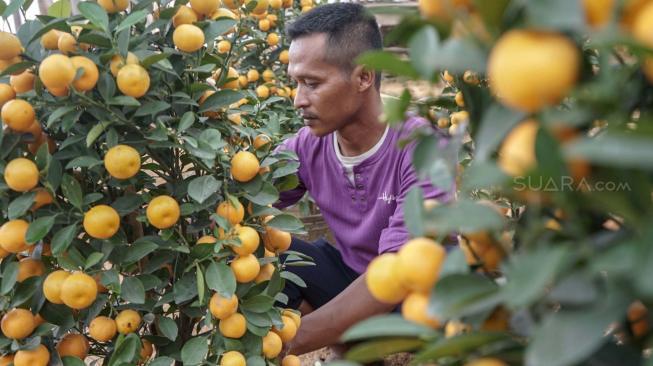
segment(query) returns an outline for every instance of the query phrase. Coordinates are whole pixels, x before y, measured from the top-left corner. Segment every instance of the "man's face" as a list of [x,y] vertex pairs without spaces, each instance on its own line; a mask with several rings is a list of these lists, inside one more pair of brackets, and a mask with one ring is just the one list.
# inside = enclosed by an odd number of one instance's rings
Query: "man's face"
[[294,101],[294,105],[304,119],[305,125],[309,127],[314,135],[320,137],[340,129],[350,122],[359,109],[362,101],[362,95],[358,90],[358,85],[354,74],[347,76],[338,65],[334,65],[325,60],[326,45],[327,35],[319,33],[292,40],[289,52],[289,65],[288,70],[289,76],[297,82],[297,93]]

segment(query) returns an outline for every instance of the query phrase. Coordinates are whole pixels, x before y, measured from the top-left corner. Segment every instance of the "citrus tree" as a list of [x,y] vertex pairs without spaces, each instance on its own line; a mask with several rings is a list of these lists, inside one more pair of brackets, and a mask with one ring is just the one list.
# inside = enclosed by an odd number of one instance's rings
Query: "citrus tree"
[[[301,221],[272,207],[280,191],[297,185],[296,164],[289,153],[272,154],[279,141],[299,127],[290,102],[292,90],[283,75],[287,58],[286,41],[281,37],[284,21],[312,4],[261,0],[221,5],[219,0],[193,0],[188,4],[147,1],[103,1],[78,3],[79,15],[71,15],[68,1],[54,2],[47,14],[25,22],[16,33],[0,32],[1,116],[4,128],[0,134],[0,194],[1,300],[0,364],[21,366],[102,364],[107,365],[209,365],[261,365],[277,363],[283,343],[292,339],[301,322],[298,313],[282,308],[287,299],[281,292],[286,280],[302,285],[302,280],[284,269],[288,266],[310,264],[309,259],[288,251],[291,233],[302,233]],[[4,10],[5,17],[30,6],[22,1],[12,1]],[[296,356],[287,356],[285,365],[298,365]]]
[[[412,352],[414,364],[486,366],[523,365],[651,365],[650,307],[653,295],[649,274],[653,251],[651,177],[653,146],[651,98],[652,87],[653,1],[546,1],[532,0],[470,1],[420,0],[418,14],[407,15],[387,40],[408,49],[407,60],[385,51],[364,55],[361,63],[409,79],[426,80],[445,87],[441,97],[413,101],[409,92],[387,103],[384,117],[391,123],[400,123],[408,110],[430,119],[432,127],[415,134],[414,163],[419,172],[438,186],[457,190],[457,198],[448,202],[423,202],[420,190],[412,190],[404,202],[406,223],[414,238],[396,254],[384,254],[370,264],[367,274],[368,288],[377,299],[393,304],[403,301],[402,313],[364,321],[348,331],[342,340],[360,342],[347,353],[350,361],[367,362],[400,351]],[[456,235],[458,245],[446,247]]]

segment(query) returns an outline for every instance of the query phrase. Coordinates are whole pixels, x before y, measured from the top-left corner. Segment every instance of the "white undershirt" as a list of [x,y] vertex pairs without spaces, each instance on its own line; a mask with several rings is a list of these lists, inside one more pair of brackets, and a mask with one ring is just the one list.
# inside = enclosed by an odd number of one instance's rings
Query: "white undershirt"
[[347,177],[352,184],[355,184],[353,168],[358,165],[371,156],[377,152],[381,147],[387,135],[389,130],[389,126],[387,125],[383,135],[380,139],[371,149],[364,153],[356,156],[343,156],[341,152],[337,137],[337,131],[333,135],[333,140],[335,152],[338,159],[345,169],[347,173]]

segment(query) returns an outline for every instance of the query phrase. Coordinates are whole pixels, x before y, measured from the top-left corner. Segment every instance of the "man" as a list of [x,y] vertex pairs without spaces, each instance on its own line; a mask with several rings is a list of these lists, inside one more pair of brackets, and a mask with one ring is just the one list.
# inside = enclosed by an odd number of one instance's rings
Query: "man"
[[[355,323],[372,316],[392,311],[397,305],[382,303],[374,299],[367,289],[364,274],[370,261],[379,254],[396,251],[410,238],[404,224],[402,204],[408,191],[417,184],[422,187],[425,198],[443,198],[446,193],[418,180],[411,164],[412,148],[400,149],[397,142],[408,135],[379,122],[382,106],[380,94],[380,74],[354,63],[355,58],[367,50],[382,49],[382,39],[376,20],[360,4],[338,3],[318,7],[298,18],[286,31],[291,40],[288,74],[297,84],[297,94],[293,102],[307,125],[280,147],[295,151],[301,164],[298,173],[300,184],[296,189],[282,193],[278,207],[286,207],[298,201],[307,190],[313,198],[336,239],[336,248],[322,240],[312,245],[293,238],[291,249],[312,256],[317,266],[287,268],[307,282],[307,289],[288,284],[284,291],[289,297],[289,306],[300,309],[303,315],[302,324],[288,351],[293,354],[301,354],[329,345],[335,345],[344,331]],[[423,125],[423,121],[413,118],[402,127],[409,131]]]

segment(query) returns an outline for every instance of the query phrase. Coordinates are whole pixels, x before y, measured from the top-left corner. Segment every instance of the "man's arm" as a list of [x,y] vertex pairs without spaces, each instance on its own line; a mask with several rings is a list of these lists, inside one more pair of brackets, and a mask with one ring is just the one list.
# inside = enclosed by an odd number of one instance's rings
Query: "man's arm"
[[374,298],[368,291],[364,273],[359,277],[337,296],[321,307],[302,318],[301,325],[295,338],[289,346],[289,353],[297,355],[303,354],[320,348],[338,343],[341,336],[348,328],[360,321],[375,315],[390,312],[396,305],[381,303]]

